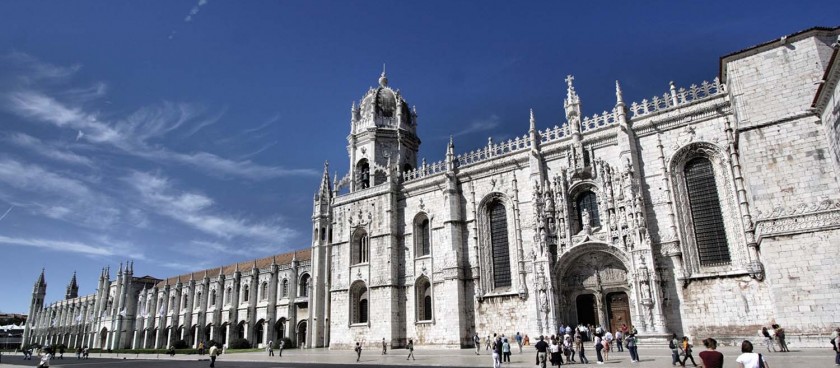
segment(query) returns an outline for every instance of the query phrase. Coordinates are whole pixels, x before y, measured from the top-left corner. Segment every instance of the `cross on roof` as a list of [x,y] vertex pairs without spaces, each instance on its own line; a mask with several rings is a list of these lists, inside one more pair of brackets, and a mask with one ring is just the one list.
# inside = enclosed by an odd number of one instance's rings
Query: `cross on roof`
[[566,76],[565,80],[570,87],[572,86],[572,82],[574,79],[575,78],[571,75],[567,75],[567,78]]

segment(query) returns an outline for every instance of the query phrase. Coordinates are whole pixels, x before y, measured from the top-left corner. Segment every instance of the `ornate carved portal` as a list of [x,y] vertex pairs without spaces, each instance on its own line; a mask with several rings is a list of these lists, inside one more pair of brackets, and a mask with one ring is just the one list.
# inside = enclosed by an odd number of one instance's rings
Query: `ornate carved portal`
[[613,332],[623,324],[631,325],[631,303],[628,295],[632,295],[626,266],[619,256],[604,251],[601,246],[593,244],[591,250],[584,250],[575,257],[565,260],[558,264],[560,311],[560,322],[573,325],[582,324],[588,324],[607,327]]

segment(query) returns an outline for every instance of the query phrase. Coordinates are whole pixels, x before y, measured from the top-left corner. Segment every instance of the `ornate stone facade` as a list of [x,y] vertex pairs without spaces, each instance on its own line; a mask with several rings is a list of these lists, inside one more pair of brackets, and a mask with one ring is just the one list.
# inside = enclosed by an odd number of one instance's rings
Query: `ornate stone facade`
[[[624,324],[636,326],[644,342],[654,342],[671,332],[698,337],[714,336],[720,340],[754,337],[761,326],[781,323],[793,344],[804,344],[839,322],[836,249],[840,242],[840,143],[840,98],[837,41],[840,29],[813,28],[720,58],[721,77],[682,89],[671,83],[665,94],[626,105],[619,83],[615,83],[616,103],[609,111],[585,117],[571,76],[567,79],[566,120],[541,131],[532,111],[526,135],[458,154],[451,140],[441,162],[418,161],[418,116],[384,75],[351,110],[347,174],[331,178],[327,166],[313,202],[313,242],[304,264],[280,262],[186,276],[149,283],[131,281],[130,304],[109,311],[128,309],[133,321],[123,337],[110,340],[135,347],[159,346],[172,338],[161,330],[195,325],[199,332],[176,332],[178,336],[218,338],[217,326],[240,326],[241,335],[259,343],[260,335],[283,318],[304,325],[305,345],[347,349],[358,341],[389,341],[392,346],[404,346],[409,338],[422,345],[469,347],[473,333],[554,334],[559,324],[593,323],[614,329]],[[249,301],[236,307],[211,308],[202,296],[230,287],[234,300],[266,283],[270,291],[266,301]],[[199,300],[197,309],[149,318],[133,305],[151,305],[152,313],[173,297]],[[307,300],[278,298],[284,279],[300,281],[303,274],[311,275]],[[51,310],[33,309],[34,336],[43,336]],[[105,298],[99,294],[82,298],[100,312]],[[113,292],[115,287],[103,275],[104,289]]]

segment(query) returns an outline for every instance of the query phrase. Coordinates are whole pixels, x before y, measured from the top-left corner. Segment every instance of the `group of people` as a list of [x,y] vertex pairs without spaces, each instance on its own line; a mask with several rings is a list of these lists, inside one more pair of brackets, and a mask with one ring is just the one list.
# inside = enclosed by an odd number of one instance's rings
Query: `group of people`
[[[669,343],[672,354],[672,365],[677,365],[684,366],[689,359],[696,368],[698,366],[693,357],[693,346],[686,335],[679,339],[674,333]],[[753,345],[749,340],[744,340],[741,344],[741,354],[736,358],[739,368],[771,368],[766,359],[762,354],[753,352]],[[724,356],[721,352],[717,351],[717,341],[713,338],[706,338],[702,342],[706,350],[702,351],[698,355],[704,368],[723,368]]]
[[[56,349],[50,346],[45,346],[43,347],[36,347],[35,355],[39,357],[39,363],[38,367],[49,367],[51,359],[65,359],[63,357],[65,351],[65,346],[60,346]],[[88,359],[89,355],[89,349],[86,345],[75,350],[77,359]],[[33,352],[33,347],[28,347],[22,351],[24,360],[32,360]],[[56,358],[56,353],[58,353],[58,357]]]
[[[406,360],[416,360],[414,356],[414,346],[413,339],[409,339],[406,349],[408,353]],[[357,362],[359,362],[361,357],[362,350],[362,345],[360,342],[356,342],[354,349],[357,355]],[[382,349],[382,355],[387,355],[388,344],[385,338],[383,338],[381,343]]]
[[762,327],[761,335],[766,346],[769,353],[771,350],[776,353],[776,344],[778,344],[781,352],[789,352],[785,339],[785,330],[776,324],[771,325],[772,335],[770,331],[767,327]]
[[[267,345],[266,349],[270,357],[271,356],[275,356],[274,351],[274,345],[273,340],[270,340]],[[285,345],[285,341],[281,339],[279,343],[278,344],[278,356],[282,357],[282,353],[284,349]]]

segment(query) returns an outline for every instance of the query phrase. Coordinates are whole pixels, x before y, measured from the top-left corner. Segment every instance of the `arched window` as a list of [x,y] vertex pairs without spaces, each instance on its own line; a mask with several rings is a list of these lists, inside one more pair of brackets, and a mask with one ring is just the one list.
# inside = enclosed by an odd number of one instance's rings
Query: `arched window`
[[249,286],[247,285],[245,285],[242,290],[243,290],[243,296],[242,301],[244,302],[248,302],[249,300]]
[[303,274],[300,279],[299,286],[299,296],[303,297],[307,297],[308,295],[309,281],[310,277],[309,274]]
[[500,201],[495,201],[489,204],[487,208],[490,228],[490,237],[492,257],[493,275],[493,288],[508,287],[512,286],[510,268],[508,233],[505,207]]
[[261,285],[260,295],[260,299],[263,300],[267,300],[268,294],[268,284],[267,282],[263,282]]
[[357,163],[356,169],[357,183],[358,189],[364,189],[370,187],[370,167],[367,159],[362,159]]
[[359,230],[354,234],[352,245],[351,264],[355,264],[364,263],[368,262],[369,240],[367,233],[363,230]]
[[177,306],[176,303],[176,297],[174,296],[171,297],[170,307],[170,311],[172,311],[174,312]]
[[430,237],[430,224],[428,219],[425,215],[420,215],[415,221],[415,228],[414,230],[416,242],[416,255],[417,257],[429,255],[431,250]]
[[719,197],[717,191],[712,164],[706,157],[698,157],[687,162],[684,168],[685,183],[689,201],[690,211],[699,258],[701,266],[711,266],[729,264],[730,257]]
[[326,240],[326,228],[323,228],[323,226],[320,230],[320,240],[322,241]]
[[184,294],[182,300],[182,309],[187,309],[188,307],[188,295],[186,294]]
[[284,279],[282,282],[282,297],[288,297],[289,286],[289,282],[288,279]]
[[[588,217],[589,221],[589,225],[593,228],[601,226],[600,217],[598,210],[598,202],[596,194],[591,191],[585,191],[578,196],[576,200],[577,214],[580,225],[578,231],[582,230],[584,226],[585,217]],[[586,216],[583,216],[585,212]]]
[[431,285],[428,279],[422,276],[417,282],[415,286],[416,297],[417,319],[419,321],[431,321],[433,317],[432,299],[431,290]]
[[196,297],[194,301],[194,308],[199,308],[200,306],[202,294],[203,293],[199,291],[196,295]]
[[215,306],[216,304],[216,292],[214,288],[213,290],[211,290],[209,297],[209,302],[210,306]]
[[352,285],[350,292],[351,296],[351,309],[350,313],[351,317],[351,324],[368,323],[369,304],[368,303],[368,290],[363,282],[357,282]]
[[225,305],[230,305],[230,301],[231,297],[232,289],[231,287],[228,287],[226,290],[224,295]]

